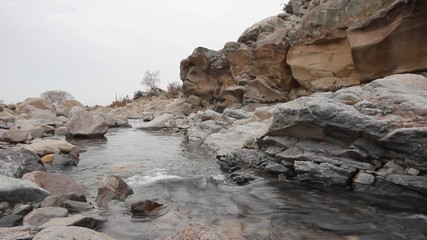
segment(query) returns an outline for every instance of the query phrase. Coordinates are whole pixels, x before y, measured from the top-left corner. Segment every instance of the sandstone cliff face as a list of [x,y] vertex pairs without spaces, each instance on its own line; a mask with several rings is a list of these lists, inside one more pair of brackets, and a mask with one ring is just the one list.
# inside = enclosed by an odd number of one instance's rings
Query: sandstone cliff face
[[185,108],[187,114],[203,108],[218,109],[250,103],[267,103],[288,101],[313,92],[335,90],[343,87],[355,85],[392,74],[420,71],[427,69],[427,45],[423,42],[427,34],[427,2],[419,0],[377,0],[373,1],[359,0],[351,1],[327,0],[291,1],[285,7],[286,13],[266,19],[250,27],[240,36],[237,42],[229,42],[219,51],[198,48],[186,59],[181,62],[181,77],[187,101]]

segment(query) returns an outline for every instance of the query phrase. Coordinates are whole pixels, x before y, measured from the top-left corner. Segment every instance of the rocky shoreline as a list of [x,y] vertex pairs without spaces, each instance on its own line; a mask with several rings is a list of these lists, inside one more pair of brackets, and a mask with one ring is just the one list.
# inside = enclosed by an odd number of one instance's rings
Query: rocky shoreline
[[[291,1],[285,6],[286,13],[266,19],[247,29],[237,42],[228,42],[220,52],[199,47],[181,63],[184,97],[175,100],[158,97],[146,98],[130,102],[121,107],[85,107],[76,100],[66,100],[55,106],[47,100],[32,97],[19,104],[0,105],[0,239],[49,239],[62,234],[79,239],[112,239],[95,231],[107,220],[100,214],[112,199],[123,201],[134,192],[124,181],[109,174],[100,179],[97,196],[91,196],[85,188],[67,175],[56,173],[56,169],[71,168],[79,165],[81,149],[70,143],[75,138],[103,138],[110,128],[131,127],[127,119],[141,119],[134,128],[146,130],[164,130],[183,133],[189,141],[197,141],[215,152],[220,167],[233,182],[243,185],[257,179],[261,173],[284,182],[322,185],[389,197],[399,197],[425,200],[427,195],[427,106],[426,49],[420,38],[426,30],[427,7],[424,2],[415,0],[377,1],[377,5],[329,0],[323,1]],[[186,239],[190,236],[204,237],[212,236],[216,239],[241,239],[237,236],[215,228],[195,223],[185,226],[167,239]],[[147,214],[162,208],[161,204],[144,199],[125,204],[132,214]]]

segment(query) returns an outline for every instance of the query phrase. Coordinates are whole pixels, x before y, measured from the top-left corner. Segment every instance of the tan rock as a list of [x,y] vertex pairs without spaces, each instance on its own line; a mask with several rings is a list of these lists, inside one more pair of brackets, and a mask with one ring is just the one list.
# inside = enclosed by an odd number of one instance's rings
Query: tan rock
[[347,34],[350,44],[355,67],[361,81],[365,81],[398,73],[417,71],[427,69],[427,45],[425,41],[427,34],[427,1],[407,1],[407,3],[400,1],[396,4],[388,11],[375,16],[348,31]]
[[359,84],[359,80],[353,66],[353,62],[350,45],[345,37],[345,33],[341,32],[340,35],[335,38],[304,45],[298,45],[292,46],[288,54],[287,62],[291,67],[293,75],[300,85],[310,90],[317,91],[322,91],[335,90],[347,86],[355,85]]
[[48,154],[44,156],[41,159],[41,160],[43,163],[44,164],[48,164],[52,165],[52,162],[53,164],[55,154]]
[[29,98],[24,101],[25,102],[19,103],[17,105],[17,111],[20,112],[26,112],[30,110],[33,108],[53,111],[53,106],[52,102],[49,101],[44,99],[38,98]]
[[89,194],[87,190],[80,184],[70,177],[66,175],[57,173],[49,173],[38,171],[32,171],[34,172],[24,174],[22,178],[24,180],[30,181],[35,183],[52,194],[57,195],[61,195],[65,194],[74,193],[83,195],[88,196]]

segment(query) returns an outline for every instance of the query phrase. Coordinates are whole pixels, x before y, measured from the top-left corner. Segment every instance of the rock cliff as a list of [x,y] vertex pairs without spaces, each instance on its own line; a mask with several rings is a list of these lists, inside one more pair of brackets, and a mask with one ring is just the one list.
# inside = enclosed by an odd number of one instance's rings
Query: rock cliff
[[187,98],[184,108],[187,114],[205,108],[221,110],[227,107],[251,103],[270,103],[287,101],[309,95],[313,92],[335,90],[345,87],[365,83],[378,78],[394,74],[422,71],[427,69],[427,45],[423,42],[427,34],[427,2],[419,0],[379,0],[371,1],[359,0],[353,1],[325,0],[291,1],[285,7],[286,12],[266,19],[247,29],[239,38],[237,42],[227,42],[222,50],[215,51],[199,47],[187,58],[181,61],[181,69],[180,76],[183,82],[184,93]]

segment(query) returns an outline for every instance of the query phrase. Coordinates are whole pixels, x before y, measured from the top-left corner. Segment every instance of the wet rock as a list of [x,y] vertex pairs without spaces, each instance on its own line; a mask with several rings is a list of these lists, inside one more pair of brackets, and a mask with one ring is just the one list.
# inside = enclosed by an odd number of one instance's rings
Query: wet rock
[[237,184],[242,185],[248,184],[250,182],[255,180],[257,178],[251,174],[241,171],[234,171],[234,172],[230,174],[230,178]]
[[56,239],[60,238],[68,239],[91,240],[114,240],[114,239],[104,234],[88,229],[89,228],[70,226],[64,227],[53,227],[47,228],[39,232],[33,239],[35,240]]
[[166,240],[182,240],[193,239],[226,240],[243,240],[242,237],[235,233],[229,233],[218,227],[214,226],[207,226],[200,223],[190,223],[180,228],[177,232],[166,238]]
[[291,173],[292,171],[283,165],[278,163],[268,163],[264,168],[267,172],[276,173]]
[[69,201],[76,202],[86,203],[87,201],[86,196],[84,195],[73,193],[67,193],[69,194],[57,195],[52,195],[45,198],[41,203],[41,207],[65,207],[65,202]]
[[35,183],[18,179],[0,175],[0,201],[6,201],[12,203],[22,203],[34,201],[38,202],[43,200],[47,196],[51,194],[49,192],[41,188],[37,185]]
[[298,180],[311,182],[318,183],[325,185],[341,186],[344,187],[348,185],[353,174],[355,173],[356,169],[349,167],[345,166],[336,166],[332,164],[327,163],[323,163],[317,164],[313,162],[305,161],[295,161],[294,165]]
[[66,217],[69,215],[69,211],[67,209],[59,207],[43,207],[41,208],[34,209],[34,210],[24,217],[24,226],[39,226],[45,223],[51,219],[54,218],[62,217]]
[[133,194],[133,191],[123,180],[116,176],[110,175],[104,175],[103,177],[98,184],[98,193],[96,199],[97,205],[100,206],[105,206],[110,201],[114,199],[118,200],[123,201],[130,195]]
[[77,166],[77,165],[79,162],[79,158],[76,158],[74,155],[70,154],[65,154],[61,152],[54,154],[54,162],[53,160],[52,166],[61,168],[62,167],[73,166]]
[[16,215],[10,214],[12,215],[7,215],[0,218],[0,227],[10,227],[22,225],[23,216],[21,215]]
[[66,136],[73,138],[96,138],[103,137],[108,130],[108,125],[104,118],[100,116],[96,115],[91,115],[86,109],[82,107],[76,106],[70,112],[67,124],[66,125],[67,129]]
[[412,168],[408,168],[405,170],[405,174],[410,175],[416,176],[420,174],[420,171],[418,169]]
[[41,162],[40,158],[33,152],[29,150],[21,148],[15,149],[0,149],[0,175],[10,176],[11,177],[20,178],[26,173],[34,171],[46,171],[46,169]]
[[131,210],[133,215],[136,216],[141,215],[145,216],[148,215],[153,215],[164,205],[150,200],[141,200],[143,201],[132,202],[130,205]]
[[85,188],[70,177],[66,175],[58,173],[48,173],[39,171],[35,171],[30,173],[25,174],[22,178],[23,180],[27,180],[35,183],[39,186],[48,191],[52,194],[57,195],[62,195],[66,194],[73,193],[84,195],[90,195]]
[[48,154],[44,156],[41,159],[41,160],[43,164],[47,164],[52,165],[52,164],[55,159],[55,154]]

